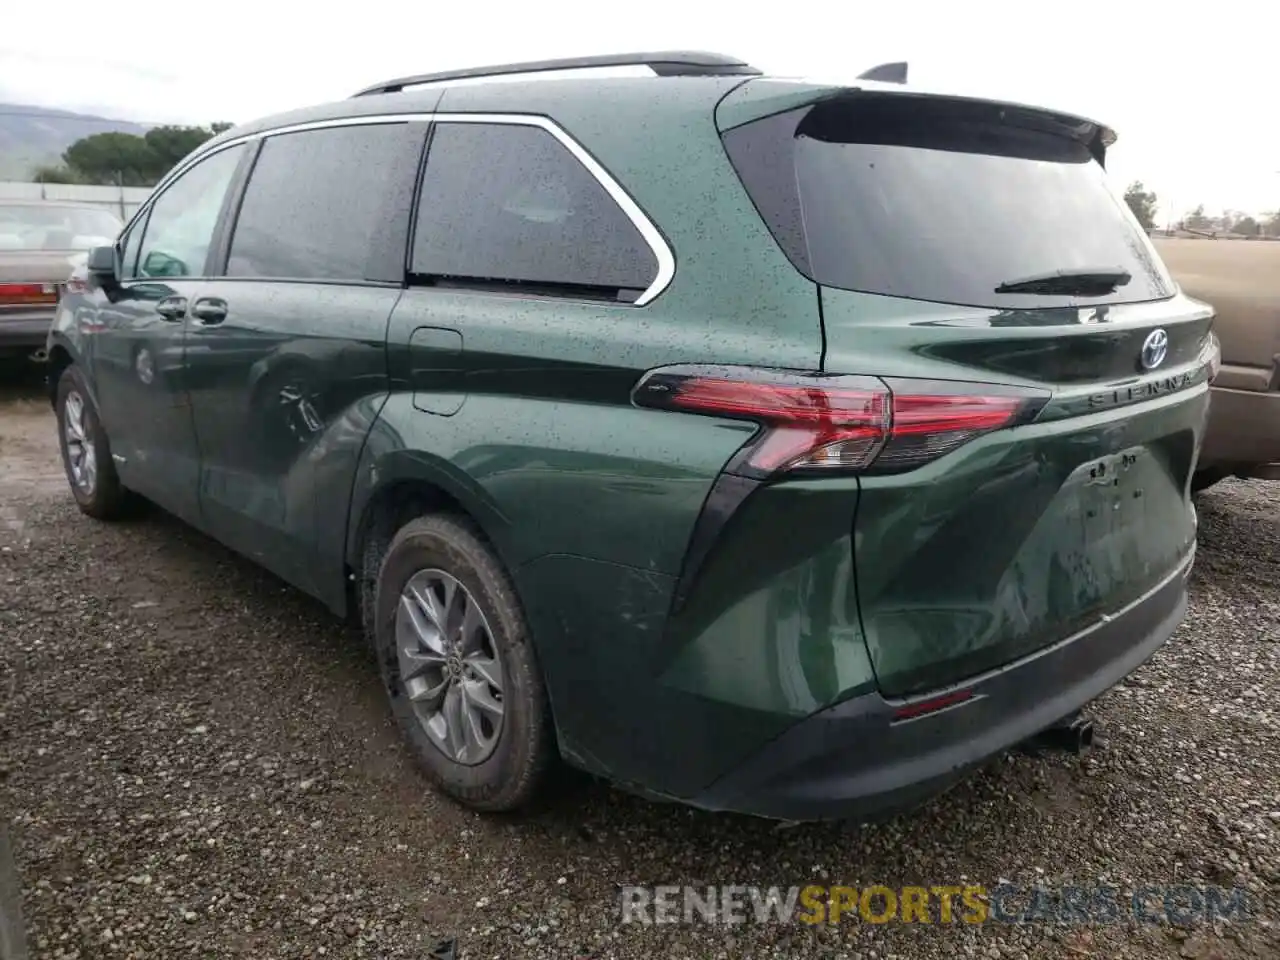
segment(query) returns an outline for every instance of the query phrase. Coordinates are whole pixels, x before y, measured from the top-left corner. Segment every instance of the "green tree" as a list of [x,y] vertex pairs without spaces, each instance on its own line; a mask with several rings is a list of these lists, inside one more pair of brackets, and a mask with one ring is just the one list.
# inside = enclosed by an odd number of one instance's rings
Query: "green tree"
[[1221,230],[1223,232],[1231,232],[1236,222],[1244,218],[1245,214],[1241,211],[1232,210],[1228,208],[1218,217],[1211,218],[1211,225],[1213,229]]
[[1189,229],[1196,230],[1206,230],[1210,228],[1212,224],[1211,219],[1205,214],[1204,205],[1200,204],[1195,207],[1187,216],[1184,221],[1184,225]]
[[84,182],[83,177],[76,171],[64,165],[41,165],[32,172],[32,181],[39,183],[62,184],[79,184]]
[[1266,214],[1263,226],[1263,232],[1268,236],[1280,236],[1280,210]]
[[160,126],[148,130],[143,138],[154,159],[154,169],[158,170],[160,177],[212,136],[215,132],[208,128],[200,127]]
[[1261,231],[1261,226],[1257,220],[1251,216],[1245,216],[1235,221],[1232,226],[1232,232],[1246,236],[1255,237],[1259,235]]
[[87,182],[101,184],[120,183],[133,186],[148,185],[156,181],[156,160],[143,137],[119,132],[108,132],[88,136],[73,143],[63,155],[64,164],[82,174]]
[[77,177],[76,182],[95,184],[120,184],[128,186],[152,186],[180,161],[207,140],[228,128],[231,124],[217,123],[209,127],[161,126],[149,130],[142,136],[116,132],[96,134],[77,140],[63,154],[63,164],[67,173],[58,175]]
[[1124,199],[1142,227],[1147,231],[1154,227],[1157,204],[1157,197],[1155,193],[1147,190],[1141,181],[1135,181],[1126,188]]

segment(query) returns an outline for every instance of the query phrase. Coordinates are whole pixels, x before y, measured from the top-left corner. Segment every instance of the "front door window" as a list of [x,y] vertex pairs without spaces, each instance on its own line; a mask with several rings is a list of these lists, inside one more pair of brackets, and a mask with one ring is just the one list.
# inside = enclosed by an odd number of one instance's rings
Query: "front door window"
[[241,157],[243,145],[237,145],[214,154],[198,163],[175,180],[152,205],[137,261],[137,277],[144,278],[200,277],[206,275],[206,265],[214,231],[225,196]]

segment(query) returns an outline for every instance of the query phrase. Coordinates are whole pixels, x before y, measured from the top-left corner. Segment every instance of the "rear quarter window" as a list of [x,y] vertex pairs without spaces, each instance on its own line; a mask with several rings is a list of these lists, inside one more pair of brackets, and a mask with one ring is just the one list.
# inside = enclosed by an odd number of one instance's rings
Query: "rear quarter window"
[[659,267],[654,253],[636,226],[594,175],[549,131],[525,124],[440,122],[434,129],[428,150],[411,257],[411,272],[420,280],[632,301],[654,282]]
[[[895,95],[860,95],[775,115],[725,132],[723,139],[731,160],[763,219],[796,268],[819,284],[862,292],[962,305],[1007,308],[1144,301],[1172,296],[1175,288],[1148,238],[1111,185],[1088,145],[1032,111],[1012,118],[997,104]],[[1100,296],[996,292],[1001,284],[1058,271],[1123,271],[1131,279]]]

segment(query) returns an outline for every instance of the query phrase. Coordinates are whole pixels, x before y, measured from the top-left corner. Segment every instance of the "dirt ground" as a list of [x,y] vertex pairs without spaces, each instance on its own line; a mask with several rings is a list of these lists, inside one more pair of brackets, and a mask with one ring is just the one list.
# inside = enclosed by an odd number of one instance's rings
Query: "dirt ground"
[[[790,827],[654,804],[570,777],[540,810],[515,819],[472,815],[433,794],[399,742],[362,640],[310,600],[159,511],[123,524],[97,524],[75,510],[57,459],[53,418],[35,376],[0,387],[0,814],[12,825],[34,957],[427,957],[437,938],[454,937],[466,958],[953,958],[1274,958],[1280,955],[1276,908],[1280,871],[1280,485],[1226,481],[1200,497],[1201,540],[1189,618],[1155,659],[1096,705],[1100,744],[1089,758],[1011,755],[921,810],[877,826],[829,825]],[[1114,885],[1129,893],[1146,883],[1239,886],[1254,900],[1255,915],[1223,924],[1118,922],[1086,926],[1049,923],[776,925],[620,925],[619,888],[628,884],[995,884],[1003,880],[1022,885]]]

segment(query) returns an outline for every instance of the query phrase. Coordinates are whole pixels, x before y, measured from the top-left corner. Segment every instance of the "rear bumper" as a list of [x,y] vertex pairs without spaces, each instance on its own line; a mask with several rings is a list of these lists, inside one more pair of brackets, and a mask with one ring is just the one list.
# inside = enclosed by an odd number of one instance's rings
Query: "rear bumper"
[[[790,820],[873,819],[905,810],[941,792],[988,759],[1029,738],[1088,703],[1136,669],[1160,648],[1180,623],[1186,607],[1186,581],[1194,558],[1194,547],[1174,574],[1114,616],[1053,646],[947,689],[972,691],[971,699],[938,712],[895,722],[895,709],[912,700],[887,700],[876,692],[852,698],[802,721],[690,801],[696,806]],[[948,691],[937,689],[914,699],[930,699]]]
[[1249,467],[1280,462],[1280,392],[1272,392],[1213,387],[1208,421],[1198,463],[1200,468],[1216,467],[1243,468],[1240,472],[1247,473]]
[[33,352],[45,347],[55,313],[53,308],[0,314],[0,353]]

